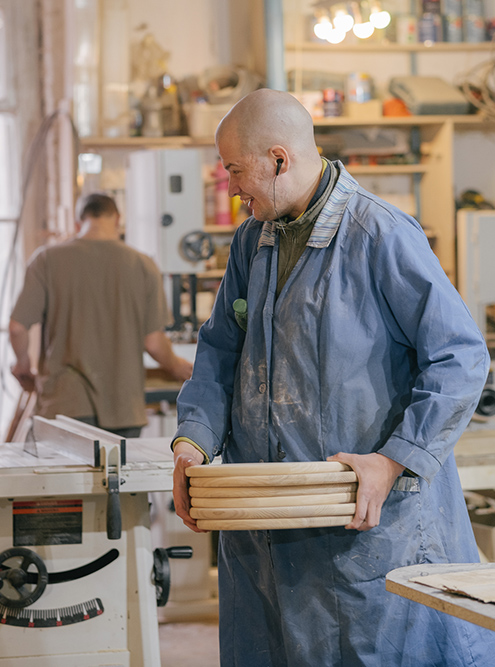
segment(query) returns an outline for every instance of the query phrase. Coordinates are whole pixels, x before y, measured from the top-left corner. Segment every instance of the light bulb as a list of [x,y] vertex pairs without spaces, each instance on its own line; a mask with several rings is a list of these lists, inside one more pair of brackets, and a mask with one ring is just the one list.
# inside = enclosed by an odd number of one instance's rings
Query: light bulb
[[382,29],[388,26],[391,20],[390,14],[386,11],[376,11],[371,13],[370,17],[370,21],[374,27],[378,29]]
[[346,36],[346,32],[343,30],[338,28],[334,28],[336,29],[331,30],[329,35],[326,38],[328,42],[332,44],[336,44],[340,43],[344,40]]
[[353,29],[354,34],[360,39],[364,39],[368,38],[373,34],[374,30],[374,26],[368,21],[364,23],[355,23]]
[[319,39],[326,40],[333,28],[331,23],[328,17],[321,17],[315,25],[314,28],[314,33]]
[[342,10],[337,10],[333,19],[333,22],[335,29],[343,31],[347,33],[351,30],[354,24],[354,17]]

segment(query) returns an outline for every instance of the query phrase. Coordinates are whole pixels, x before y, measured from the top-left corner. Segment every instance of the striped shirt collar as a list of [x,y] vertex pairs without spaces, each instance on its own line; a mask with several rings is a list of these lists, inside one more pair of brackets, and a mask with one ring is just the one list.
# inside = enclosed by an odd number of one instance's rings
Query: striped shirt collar
[[[340,160],[333,163],[339,171],[339,177],[328,199],[318,217],[306,246],[317,248],[324,248],[329,246],[331,241],[336,234],[344,213],[348,200],[357,190],[358,184],[346,170]],[[274,246],[277,234],[276,225],[275,221],[267,221],[263,225],[261,234],[258,243],[258,250],[263,246]]]

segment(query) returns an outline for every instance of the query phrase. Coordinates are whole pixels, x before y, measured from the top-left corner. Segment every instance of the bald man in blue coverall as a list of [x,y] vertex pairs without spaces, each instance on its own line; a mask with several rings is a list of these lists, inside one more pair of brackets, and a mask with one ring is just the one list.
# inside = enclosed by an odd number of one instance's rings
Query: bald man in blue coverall
[[[355,515],[347,527],[260,531],[224,531],[220,533],[219,574],[221,666],[225,667],[485,667],[495,664],[494,637],[486,630],[385,592],[385,575],[394,568],[419,563],[476,562],[478,556],[454,460],[453,448],[475,409],[487,375],[489,358],[481,333],[435,257],[418,222],[360,187],[340,163],[322,160],[315,145],[312,119],[290,94],[264,89],[244,97],[220,123],[216,138],[218,150],[230,178],[229,195],[239,195],[253,213],[234,234],[228,266],[210,318],[201,328],[192,380],[185,383],[178,401],[179,426],[174,441],[174,496],[177,513],[192,530],[199,530],[190,516],[185,467],[210,462],[220,453],[224,462],[323,461],[329,458],[351,465],[360,480]],[[238,325],[232,304],[239,297],[247,302],[247,327]]]

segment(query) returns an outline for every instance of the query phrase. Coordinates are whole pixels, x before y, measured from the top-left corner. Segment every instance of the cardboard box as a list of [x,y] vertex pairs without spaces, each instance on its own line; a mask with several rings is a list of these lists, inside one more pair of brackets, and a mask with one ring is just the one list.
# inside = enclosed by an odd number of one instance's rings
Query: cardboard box
[[213,137],[219,123],[226,114],[231,108],[233,104],[210,104],[205,102],[203,103],[184,103],[184,109],[187,119],[189,136],[196,138]]
[[365,121],[376,119],[382,117],[382,100],[374,99],[364,102],[345,102],[343,106],[343,115],[350,118],[361,120],[367,120]]

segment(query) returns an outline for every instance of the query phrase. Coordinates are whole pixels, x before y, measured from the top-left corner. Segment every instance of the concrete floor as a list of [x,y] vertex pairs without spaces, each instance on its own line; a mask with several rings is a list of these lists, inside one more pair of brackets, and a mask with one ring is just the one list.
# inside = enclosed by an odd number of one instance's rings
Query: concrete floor
[[161,667],[219,667],[218,628],[217,621],[190,623],[186,622],[174,623],[161,623],[159,627],[161,662]]

